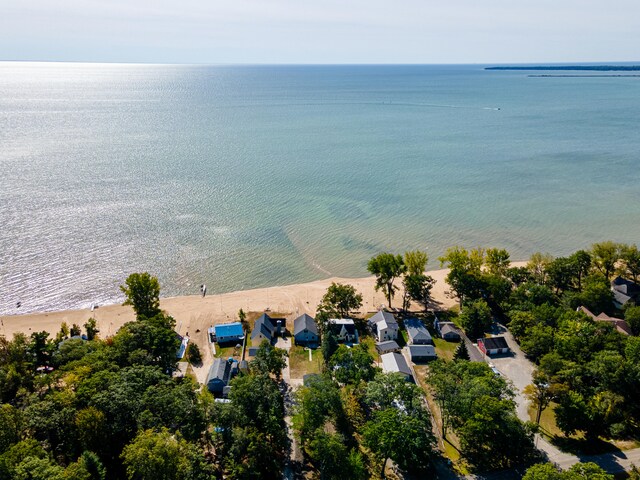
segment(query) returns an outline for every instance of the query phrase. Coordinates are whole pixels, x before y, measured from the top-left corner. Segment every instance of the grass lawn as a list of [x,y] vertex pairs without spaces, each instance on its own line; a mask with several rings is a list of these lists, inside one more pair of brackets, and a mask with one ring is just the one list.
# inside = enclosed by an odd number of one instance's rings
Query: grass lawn
[[456,349],[458,348],[459,342],[450,342],[440,338],[434,338],[433,340],[438,358],[443,360],[448,361],[452,360]]
[[[238,356],[241,354],[242,350],[241,348],[236,350],[237,349],[233,346],[225,347],[220,347],[220,346],[216,344],[216,352],[215,357],[218,358],[227,358],[231,357]],[[234,353],[238,353],[235,356]]]
[[[598,454],[620,450],[627,450],[639,447],[640,443],[637,439],[621,440],[600,439],[587,441],[581,433],[566,438],[563,433],[556,425],[554,410],[556,404],[552,402],[542,413],[540,421],[541,432],[557,446],[564,451],[570,452],[578,455],[585,454],[589,455]],[[529,414],[531,421],[535,423],[536,412],[536,408],[530,407]]]
[[[459,450],[459,442],[457,438],[452,432],[448,432],[446,440],[441,439],[438,433],[438,444],[443,451],[443,455],[451,461],[455,469],[459,474],[464,476],[469,474],[468,468],[465,461],[461,457]],[[415,365],[414,368],[418,377],[417,381],[418,385],[422,387],[425,393],[425,398],[432,414],[433,421],[437,432],[441,431],[442,421],[440,410],[426,385],[425,379],[428,369],[427,365]]]
[[320,349],[312,350],[312,361],[309,361],[309,351],[304,349],[302,346],[292,346],[289,352],[290,377],[298,379],[307,374],[321,373],[323,361]]
[[362,336],[359,338],[360,344],[361,344],[365,346],[376,362],[378,361],[378,357],[379,357],[378,353],[375,347],[375,339],[371,336]]

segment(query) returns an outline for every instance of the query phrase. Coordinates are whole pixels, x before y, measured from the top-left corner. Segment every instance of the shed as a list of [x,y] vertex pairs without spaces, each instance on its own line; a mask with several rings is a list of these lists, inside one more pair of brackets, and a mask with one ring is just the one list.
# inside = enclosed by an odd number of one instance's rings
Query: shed
[[387,373],[400,373],[404,375],[408,380],[412,378],[412,372],[403,355],[396,352],[392,352],[381,355],[382,365],[383,371]]
[[437,359],[437,356],[434,345],[409,345],[409,351],[410,357],[412,362],[417,363],[425,362]]
[[379,354],[383,354],[391,352],[396,352],[400,350],[400,348],[397,342],[393,340],[389,340],[389,341],[380,342],[376,343],[376,349]]
[[460,341],[461,337],[460,333],[455,325],[451,322],[440,322],[440,333],[442,338],[448,341]]

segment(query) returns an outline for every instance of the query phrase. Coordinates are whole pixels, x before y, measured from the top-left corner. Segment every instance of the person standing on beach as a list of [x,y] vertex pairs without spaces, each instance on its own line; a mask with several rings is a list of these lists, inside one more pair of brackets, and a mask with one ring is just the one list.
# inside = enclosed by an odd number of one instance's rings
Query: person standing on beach
[[202,292],[202,297],[204,298],[206,295],[206,289],[207,291],[206,285],[203,284],[201,288]]

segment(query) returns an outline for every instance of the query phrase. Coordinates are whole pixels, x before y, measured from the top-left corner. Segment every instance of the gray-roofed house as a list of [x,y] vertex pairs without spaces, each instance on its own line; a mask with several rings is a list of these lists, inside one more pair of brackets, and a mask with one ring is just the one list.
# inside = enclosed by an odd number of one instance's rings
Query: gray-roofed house
[[400,350],[400,348],[397,342],[393,340],[381,342],[376,343],[376,350],[380,355],[391,352],[396,352]]
[[616,307],[620,309],[630,302],[637,302],[640,297],[640,286],[637,284],[629,280],[619,276],[618,276],[612,280],[611,287],[614,297],[614,303]]
[[206,382],[207,387],[211,393],[222,393],[225,386],[227,386],[231,378],[232,364],[226,359],[216,358],[213,363],[209,371]]
[[264,313],[255,321],[251,336],[252,342],[259,343],[263,340],[266,340],[270,342],[279,334],[283,334],[286,328],[286,320],[281,318],[273,318]]
[[357,330],[354,321],[351,319],[329,319],[328,321],[331,329],[337,338],[338,342],[343,343],[353,344],[358,343],[359,340]]
[[379,342],[390,340],[397,340],[399,327],[395,317],[389,312],[382,310],[380,310],[368,320],[368,324],[373,333],[375,333]]
[[460,333],[456,327],[452,322],[440,322],[439,326],[440,332],[441,337],[448,341],[460,341],[461,337]]
[[294,329],[293,334],[296,345],[317,345],[319,341],[319,335],[317,326],[314,318],[306,314],[303,314],[294,320]]
[[412,372],[403,355],[396,352],[392,352],[381,355],[382,364],[382,368],[385,373],[402,373],[408,381],[412,378]]
[[415,363],[425,362],[437,359],[437,356],[434,345],[424,345],[420,344],[418,345],[409,345],[408,347],[411,360]]
[[411,319],[406,319],[404,323],[409,339],[408,343],[416,345],[427,345],[433,343],[432,336],[421,321],[416,318],[409,318]]

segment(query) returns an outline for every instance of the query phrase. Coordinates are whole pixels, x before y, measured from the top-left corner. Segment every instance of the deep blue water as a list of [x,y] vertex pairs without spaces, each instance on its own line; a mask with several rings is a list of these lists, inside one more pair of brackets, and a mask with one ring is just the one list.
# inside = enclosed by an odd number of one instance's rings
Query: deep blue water
[[562,255],[604,239],[637,243],[640,231],[640,78],[530,78],[527,72],[485,71],[482,66],[186,66],[0,63],[0,314],[77,307],[119,300],[118,286],[131,271],[149,270],[160,278],[164,295],[195,293],[203,282],[212,293],[311,280],[331,275],[362,276],[368,259],[382,250],[428,249],[434,266],[446,246],[501,246],[510,250],[513,258],[524,259],[536,250]]

